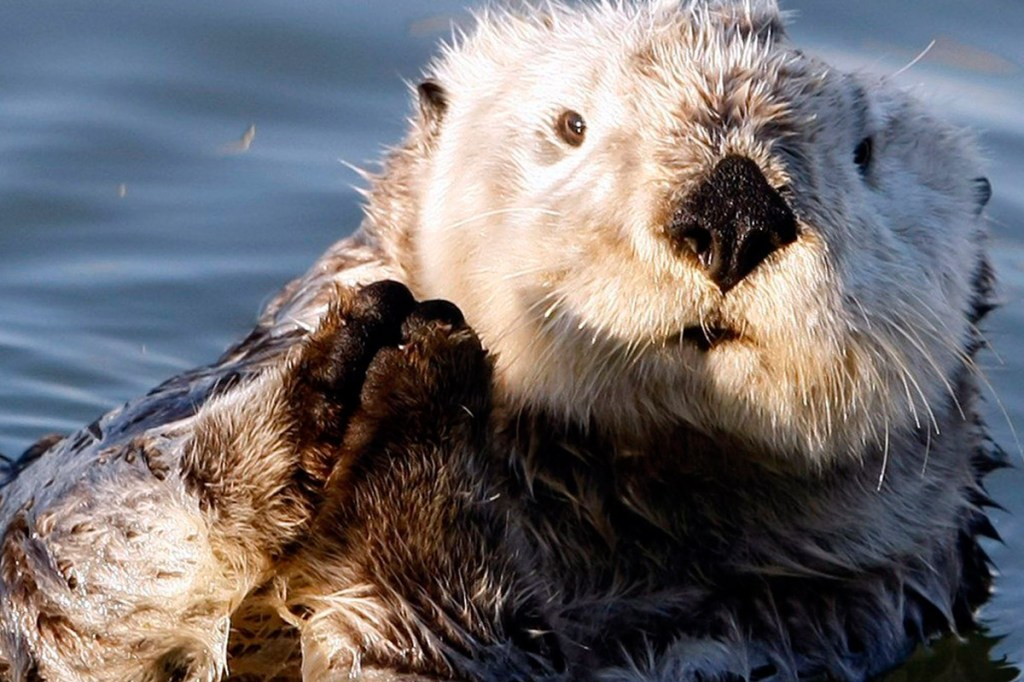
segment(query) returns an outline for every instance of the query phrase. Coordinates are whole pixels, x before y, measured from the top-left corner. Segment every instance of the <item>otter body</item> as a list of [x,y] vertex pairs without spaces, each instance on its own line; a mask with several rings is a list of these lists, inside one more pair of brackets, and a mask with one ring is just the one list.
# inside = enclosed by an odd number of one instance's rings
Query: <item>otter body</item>
[[992,305],[982,209],[990,194],[971,142],[886,81],[841,73],[791,47],[773,2],[662,2],[491,14],[427,71],[410,135],[373,179],[365,223],[271,301],[255,330],[213,365],[179,376],[68,438],[42,443],[1,491],[0,671],[13,680],[307,679],[635,680],[862,680],[891,666],[934,633],[968,628],[991,580],[978,535],[991,534],[981,476],[1002,462],[980,419],[973,356],[980,344],[976,325]]

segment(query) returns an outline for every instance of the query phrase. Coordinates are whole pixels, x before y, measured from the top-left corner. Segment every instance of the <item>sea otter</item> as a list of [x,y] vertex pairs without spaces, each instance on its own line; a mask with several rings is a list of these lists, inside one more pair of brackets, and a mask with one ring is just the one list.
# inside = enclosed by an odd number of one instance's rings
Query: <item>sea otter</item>
[[931,634],[969,627],[991,579],[979,535],[991,534],[981,477],[1002,462],[981,421],[974,357],[993,294],[983,210],[991,192],[969,135],[934,118],[887,79],[843,73],[793,47],[772,1],[656,0],[583,6],[550,5],[482,14],[473,34],[445,49],[417,89],[418,110],[407,138],[371,179],[365,222],[271,301],[254,331],[215,363],[177,377],[67,438],[42,442],[0,492],[0,668],[13,680],[336,680],[349,679],[582,680],[862,680],[890,667]]

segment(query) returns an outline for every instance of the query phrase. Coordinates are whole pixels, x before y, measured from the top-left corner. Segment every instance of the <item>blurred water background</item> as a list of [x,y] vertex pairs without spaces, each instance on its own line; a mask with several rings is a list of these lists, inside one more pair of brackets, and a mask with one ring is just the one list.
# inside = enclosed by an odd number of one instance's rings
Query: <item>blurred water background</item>
[[[467,22],[462,0],[393,0],[388,2],[249,0],[0,0],[0,452],[18,453],[44,432],[68,432],[181,370],[213,360],[228,343],[246,334],[266,298],[359,223],[358,178],[339,161],[367,164],[400,139],[409,107],[405,79],[413,80],[453,21]],[[874,72],[896,74],[935,41],[918,63],[896,76],[945,115],[976,130],[990,160],[992,241],[1004,305],[985,325],[994,349],[980,360],[999,397],[989,396],[988,415],[998,441],[1022,459],[1008,423],[1024,428],[1024,143],[1024,4],[1019,0],[790,0],[795,40],[839,64]],[[993,517],[1006,542],[989,547],[1001,574],[996,593],[983,611],[986,631],[941,641],[886,678],[888,682],[1013,680],[1024,654],[1024,482],[1020,469],[994,475],[989,486],[1008,511]]]

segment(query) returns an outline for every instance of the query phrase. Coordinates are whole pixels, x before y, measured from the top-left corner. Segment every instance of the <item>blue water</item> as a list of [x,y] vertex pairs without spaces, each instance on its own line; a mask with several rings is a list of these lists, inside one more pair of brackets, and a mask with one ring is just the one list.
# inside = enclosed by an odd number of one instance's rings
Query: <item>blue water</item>
[[[228,343],[248,331],[263,300],[359,222],[358,178],[339,161],[366,164],[401,137],[408,108],[405,79],[414,79],[453,19],[466,21],[460,0],[417,0],[383,3],[265,0],[3,0],[0,4],[0,452],[17,453],[43,433],[69,431],[180,370],[212,360]],[[995,389],[987,410],[996,438],[1019,457],[1009,421],[1024,429],[1024,238],[1017,227],[1024,222],[1024,4],[1017,0],[903,2],[874,0],[793,0],[795,40],[845,66],[895,74],[935,40],[932,50],[898,77],[947,116],[975,129],[990,158],[992,241],[1004,305],[985,325],[996,351],[980,361]],[[987,634],[942,642],[889,680],[1011,680],[1018,674],[999,661],[1024,662],[1024,501],[1019,470],[993,475],[990,488],[1009,511],[993,518],[1007,543],[989,548],[1001,572],[997,592],[983,611]],[[253,126],[256,134],[244,154],[230,148]]]

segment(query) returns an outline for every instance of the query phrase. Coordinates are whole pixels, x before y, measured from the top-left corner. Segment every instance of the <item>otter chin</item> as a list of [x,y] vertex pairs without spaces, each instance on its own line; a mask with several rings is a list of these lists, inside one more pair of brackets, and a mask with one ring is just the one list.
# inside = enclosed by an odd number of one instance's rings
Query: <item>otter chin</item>
[[369,178],[365,221],[270,302],[252,333],[212,364],[180,375],[68,437],[42,440],[5,484],[0,502],[0,672],[16,679],[71,680],[262,679],[711,681],[865,680],[892,667],[929,638],[970,628],[992,582],[981,536],[994,536],[982,477],[1004,463],[984,424],[974,357],[982,344],[978,324],[993,305],[984,208],[992,192],[970,134],[938,119],[888,78],[843,72],[793,46],[772,0],[654,0],[487,11],[425,70],[407,137]]

